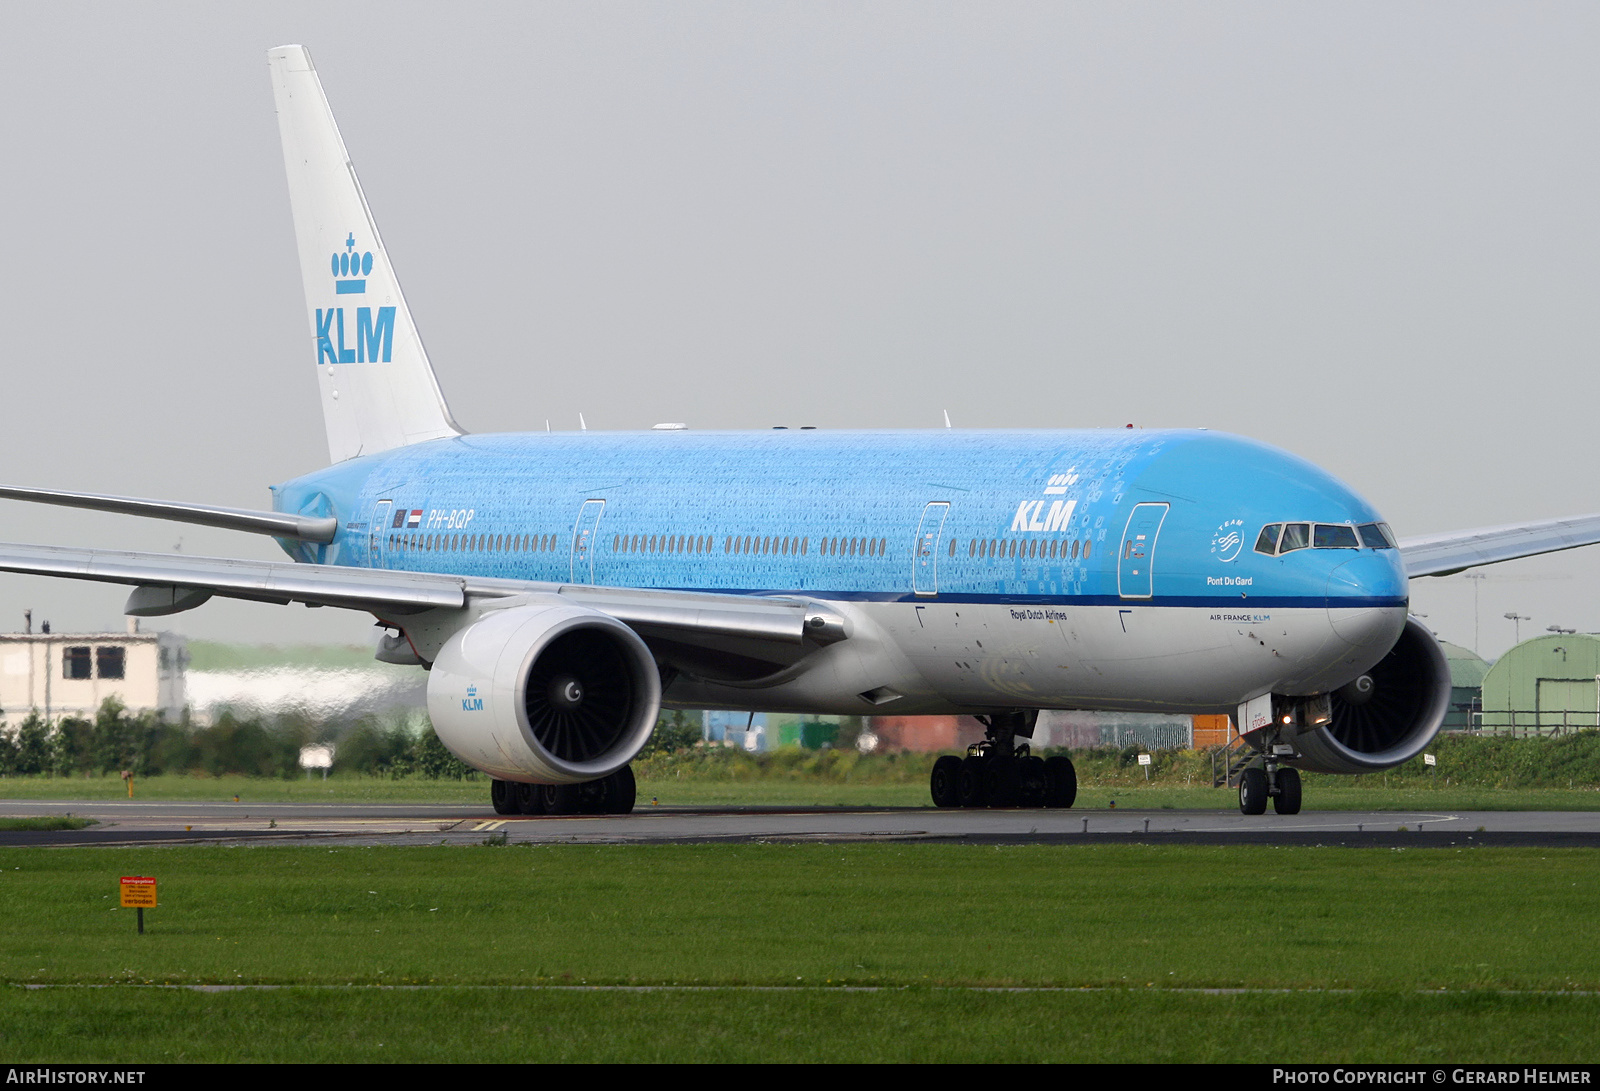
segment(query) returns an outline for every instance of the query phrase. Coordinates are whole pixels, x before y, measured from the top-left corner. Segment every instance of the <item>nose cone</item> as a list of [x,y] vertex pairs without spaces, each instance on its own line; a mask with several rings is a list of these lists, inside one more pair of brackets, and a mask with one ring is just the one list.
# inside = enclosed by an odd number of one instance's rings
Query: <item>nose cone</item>
[[1329,573],[1327,588],[1329,621],[1335,633],[1354,648],[1371,653],[1375,662],[1393,646],[1404,626],[1408,602],[1408,585],[1397,550],[1368,551],[1363,549]]
[[1331,606],[1338,605],[1338,600],[1346,600],[1351,605],[1406,605],[1408,598],[1408,585],[1398,549],[1351,551],[1350,559],[1339,565],[1328,574],[1327,593]]

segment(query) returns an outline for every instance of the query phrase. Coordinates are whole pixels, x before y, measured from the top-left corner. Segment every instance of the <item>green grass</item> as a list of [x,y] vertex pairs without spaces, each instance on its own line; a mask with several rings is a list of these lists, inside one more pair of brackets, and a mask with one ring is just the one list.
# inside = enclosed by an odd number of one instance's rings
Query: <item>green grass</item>
[[[411,777],[396,779],[358,774],[334,775],[327,779],[298,777],[287,779],[260,777],[173,774],[135,778],[132,799],[141,800],[230,801],[236,796],[244,802],[378,802],[487,804],[490,783],[487,779],[457,780]],[[127,784],[116,776],[82,777],[14,776],[0,778],[0,799],[59,800],[123,800],[129,797]]]
[[0,818],[0,831],[30,831],[79,830],[98,823],[96,820],[63,816]]
[[[1600,998],[1547,994],[1600,988],[1600,946],[1593,906],[1600,895],[1600,851],[1500,849],[1378,850],[1257,848],[765,844],[733,846],[525,846],[453,848],[232,848],[0,850],[0,978],[13,985],[282,984],[282,991],[210,994],[148,988],[0,990],[0,1044],[11,1061],[619,1059],[1131,1060],[1575,1060],[1600,1048]],[[117,875],[156,875],[162,900],[137,936],[131,911],[116,909]],[[619,993],[515,986],[700,985],[721,991]],[[1231,996],[1171,991],[1207,988],[1291,989]],[[979,987],[1063,989],[1056,992],[977,992]],[[359,986],[436,985],[419,993]]]
[[1210,996],[1143,992],[977,993],[915,989],[867,994],[840,991],[644,993],[444,989],[424,992],[289,990],[219,994],[75,989],[42,992],[0,991],[0,1046],[13,1063],[307,1062],[328,1061],[408,1063],[647,1062],[1254,1062],[1585,1062],[1594,1056],[1600,1001],[1589,997],[1403,994]]

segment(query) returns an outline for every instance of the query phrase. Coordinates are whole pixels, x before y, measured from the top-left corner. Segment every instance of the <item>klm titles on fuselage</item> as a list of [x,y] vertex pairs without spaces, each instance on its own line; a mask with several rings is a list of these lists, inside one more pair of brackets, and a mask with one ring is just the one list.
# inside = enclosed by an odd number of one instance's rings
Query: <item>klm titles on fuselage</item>
[[[316,310],[318,349],[317,364],[391,362],[396,310],[394,306],[377,307],[374,320],[374,307],[357,307],[353,324],[354,343],[347,345],[346,309],[342,306]],[[359,253],[354,250],[355,240],[352,232],[345,242],[346,252],[332,254],[332,270],[337,295],[366,294],[366,278],[373,266],[372,252]]]
[[[1012,532],[1057,532],[1066,528],[1077,505],[1077,500],[1030,500],[1020,501],[1010,528]],[[1071,486],[1077,483],[1079,475],[1074,469],[1066,472],[1051,475],[1043,491],[1046,496],[1065,494]],[[1047,502],[1050,506],[1047,513],[1043,507]]]

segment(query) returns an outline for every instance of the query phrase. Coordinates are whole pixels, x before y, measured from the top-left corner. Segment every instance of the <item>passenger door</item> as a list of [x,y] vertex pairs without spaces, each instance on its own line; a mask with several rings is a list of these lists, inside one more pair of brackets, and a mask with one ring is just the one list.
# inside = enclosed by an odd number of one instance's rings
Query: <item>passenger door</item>
[[571,551],[570,578],[572,583],[594,584],[594,556],[598,543],[598,524],[606,502],[602,499],[592,499],[584,502],[576,519]]
[[942,529],[950,507],[949,502],[930,502],[925,507],[919,526],[915,543],[913,562],[913,587],[915,595],[936,596],[938,589],[938,560],[942,537]]
[[1169,507],[1168,503],[1140,503],[1134,507],[1126,526],[1119,557],[1118,574],[1119,596],[1125,599],[1147,599],[1153,596],[1153,566],[1157,537]]

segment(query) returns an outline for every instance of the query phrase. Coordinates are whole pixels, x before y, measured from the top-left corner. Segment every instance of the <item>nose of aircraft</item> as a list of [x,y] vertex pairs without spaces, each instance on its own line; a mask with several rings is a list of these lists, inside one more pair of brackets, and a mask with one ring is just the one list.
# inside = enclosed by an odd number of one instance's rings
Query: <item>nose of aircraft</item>
[[1404,625],[1408,600],[1408,587],[1398,552],[1393,550],[1369,551],[1363,549],[1329,573],[1327,588],[1328,611],[1331,627],[1340,638],[1355,647],[1375,649],[1381,655],[1392,646]]

